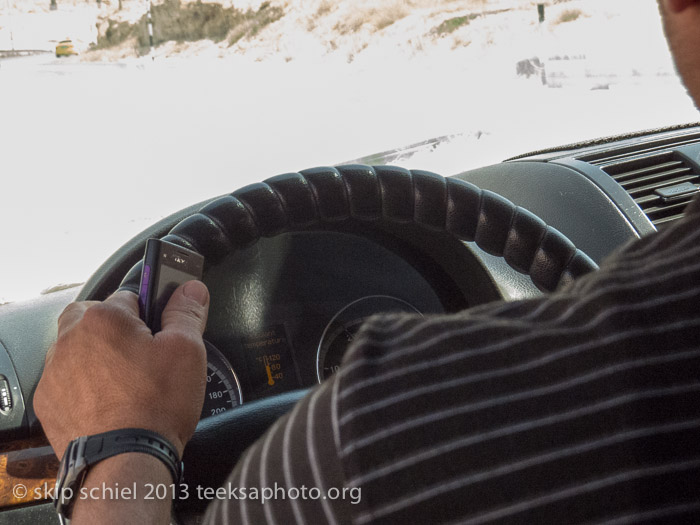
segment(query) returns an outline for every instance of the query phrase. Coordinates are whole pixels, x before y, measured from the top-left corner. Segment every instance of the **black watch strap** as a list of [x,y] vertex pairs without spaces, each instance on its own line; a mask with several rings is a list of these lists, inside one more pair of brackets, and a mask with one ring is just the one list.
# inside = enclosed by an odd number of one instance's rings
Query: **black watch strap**
[[173,445],[158,433],[143,429],[133,429],[119,429],[100,434],[89,436],[85,444],[85,460],[88,467],[108,458],[119,454],[137,452],[151,455],[159,459],[166,465],[170,472],[174,483],[179,483],[182,469],[177,453]]
[[183,465],[173,445],[165,438],[159,434],[149,430],[133,428],[115,430],[90,436],[82,436],[70,442],[65,452],[59,468],[55,490],[54,505],[62,521],[71,517],[72,508],[89,467],[105,459],[124,453],[144,453],[157,458],[165,464],[171,474],[174,484],[178,484],[181,480],[183,471]]

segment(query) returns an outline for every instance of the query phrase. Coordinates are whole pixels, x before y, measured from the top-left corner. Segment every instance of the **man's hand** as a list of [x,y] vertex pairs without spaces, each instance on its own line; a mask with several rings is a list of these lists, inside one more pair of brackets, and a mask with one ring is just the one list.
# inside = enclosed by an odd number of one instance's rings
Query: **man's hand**
[[59,318],[57,342],[48,350],[44,372],[34,395],[34,409],[57,456],[61,458],[69,442],[77,437],[128,427],[148,429],[159,433],[171,441],[181,455],[185,445],[193,434],[202,409],[206,382],[206,353],[202,338],[208,313],[209,293],[200,281],[191,281],[179,287],[173,294],[162,315],[162,331],[154,335],[139,317],[137,296],[130,292],[117,292],[103,302],[70,303]]

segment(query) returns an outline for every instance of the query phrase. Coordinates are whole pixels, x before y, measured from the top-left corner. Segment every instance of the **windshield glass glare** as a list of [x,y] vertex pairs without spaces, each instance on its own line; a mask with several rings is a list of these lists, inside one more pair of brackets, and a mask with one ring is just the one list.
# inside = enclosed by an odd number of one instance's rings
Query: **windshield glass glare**
[[0,303],[28,298],[59,285],[82,282],[125,241],[166,215],[197,202],[280,173],[362,159],[381,159],[372,154],[416,145],[391,163],[447,175],[498,162],[520,153],[598,137],[700,120],[674,69],[662,31],[656,0],[231,0],[209,1],[169,0],[0,0],[0,172],[2,176],[0,231],[5,253],[0,274]]

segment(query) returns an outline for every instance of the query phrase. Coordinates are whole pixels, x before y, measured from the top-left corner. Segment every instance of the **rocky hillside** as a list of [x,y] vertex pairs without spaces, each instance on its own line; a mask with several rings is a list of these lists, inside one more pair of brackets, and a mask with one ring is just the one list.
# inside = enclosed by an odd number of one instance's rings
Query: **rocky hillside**
[[[536,0],[155,0],[151,1],[154,33],[154,58],[234,57],[253,62],[269,61],[321,63],[353,63],[362,67],[390,67],[395,61],[416,60],[473,70],[486,60],[506,64],[500,68],[530,78],[548,69],[547,85],[558,88],[563,82],[558,78],[603,77],[587,87],[606,86],[613,75],[669,74],[668,59],[658,27],[657,0],[545,0],[545,20],[541,23]],[[49,10],[50,0],[0,0],[0,49],[23,48],[52,50],[58,40],[72,38],[82,61],[110,61],[137,58],[151,53],[146,14],[150,3],[146,0],[57,0],[58,10]],[[643,32],[654,38],[639,38]]]
[[[487,46],[519,31],[529,33],[540,26],[536,2],[529,0],[295,0],[223,0],[219,2],[208,2],[177,0],[162,0],[153,3],[154,35],[158,56],[185,55],[207,53],[218,56],[245,54],[259,61],[275,57],[286,61],[332,55],[345,61],[351,61],[374,50],[410,55],[424,54],[427,48],[455,49],[471,46]],[[99,35],[91,59],[120,58],[149,52],[144,3],[123,0],[121,11],[113,0],[98,17]],[[552,1],[547,6],[547,27],[554,30],[559,25],[585,18],[587,9],[604,10],[607,2],[598,0]]]
[[[585,20],[593,16],[614,17],[641,0],[547,0],[546,5],[546,22],[539,24],[537,2],[530,0],[224,0],[215,1],[185,0],[153,0],[154,36],[157,56],[186,56],[205,53],[215,56],[247,54],[255,60],[278,58],[286,61],[330,56],[350,62],[375,51],[406,56],[422,55],[433,49],[456,50],[468,47],[477,48],[517,40],[536,31],[552,34],[560,33],[563,26],[585,26]],[[49,0],[4,0],[0,5],[0,49],[9,45],[12,30],[15,43],[50,48],[50,43],[70,36],[78,45],[85,60],[108,60],[139,56],[150,52],[146,20],[147,0],[56,0],[58,9],[51,12]]]

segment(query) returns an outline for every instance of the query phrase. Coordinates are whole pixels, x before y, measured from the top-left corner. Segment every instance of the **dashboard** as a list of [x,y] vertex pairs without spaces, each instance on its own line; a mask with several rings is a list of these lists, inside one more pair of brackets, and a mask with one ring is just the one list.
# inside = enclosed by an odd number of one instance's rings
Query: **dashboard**
[[[198,433],[203,434],[234,413],[257,415],[268,410],[272,421],[282,409],[274,403],[296,392],[313,387],[341,367],[342,355],[366,317],[382,312],[407,312],[419,315],[452,312],[491,301],[521,299],[541,294],[529,278],[510,267],[502,258],[487,253],[471,242],[461,242],[443,233],[424,231],[409,224],[377,230],[370,224],[344,224],[313,231],[297,231],[266,238],[206,265],[204,279],[212,295],[206,337],[209,359],[207,396]],[[454,176],[498,194],[532,212],[562,233],[598,264],[620,245],[667,226],[682,216],[684,207],[700,190],[700,126],[693,125],[555,148]],[[7,494],[13,480],[50,481],[56,461],[46,444],[32,408],[32,396],[41,374],[45,354],[56,335],[56,318],[69,301],[84,299],[84,290],[90,289],[98,299],[108,296],[142,255],[146,238],[164,236],[174,225],[211,201],[206,201],[167,217],[119,248],[83,286],[0,307],[0,523],[32,523],[46,520],[46,506]],[[226,444],[227,434],[219,434],[198,452],[203,466],[209,453],[218,463],[224,449],[230,457],[220,470],[229,469],[239,454]],[[396,157],[390,153],[372,158],[375,163],[391,163]],[[259,430],[245,437],[254,440]]]
[[[362,320],[370,315],[386,311],[412,311],[416,313],[441,313],[450,302],[450,297],[441,297],[423,274],[397,253],[357,235],[324,232],[320,233],[294,233],[261,240],[250,248],[238,251],[208,269],[204,278],[211,291],[211,306],[205,339],[220,352],[219,363],[234,371],[237,381],[225,381],[235,390],[238,382],[243,403],[292,390],[311,387],[332,371],[323,369],[336,366]],[[214,415],[236,404],[236,396],[219,378],[209,382],[205,404],[206,416]],[[215,401],[224,398],[232,403]]]

